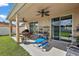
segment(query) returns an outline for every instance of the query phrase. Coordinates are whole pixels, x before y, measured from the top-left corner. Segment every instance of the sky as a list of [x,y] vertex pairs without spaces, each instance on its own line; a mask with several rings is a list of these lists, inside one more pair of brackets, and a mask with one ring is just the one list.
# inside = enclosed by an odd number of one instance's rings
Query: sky
[[63,26],[68,25],[72,25],[72,19],[69,19],[65,20],[53,22],[53,25],[60,25],[58,24],[63,25],[65,25]]
[[13,4],[14,3],[0,3],[0,22],[7,22],[8,23],[9,22],[6,18],[10,12],[11,8],[12,10]]

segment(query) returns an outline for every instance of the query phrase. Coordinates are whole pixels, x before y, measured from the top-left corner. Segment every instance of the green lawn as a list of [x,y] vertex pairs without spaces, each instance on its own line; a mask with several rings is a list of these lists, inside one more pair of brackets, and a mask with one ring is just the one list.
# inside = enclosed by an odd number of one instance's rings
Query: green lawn
[[65,37],[69,37],[70,33],[68,32],[61,32],[61,36]]
[[18,44],[8,36],[0,36],[0,56],[30,56],[30,54],[26,51]]

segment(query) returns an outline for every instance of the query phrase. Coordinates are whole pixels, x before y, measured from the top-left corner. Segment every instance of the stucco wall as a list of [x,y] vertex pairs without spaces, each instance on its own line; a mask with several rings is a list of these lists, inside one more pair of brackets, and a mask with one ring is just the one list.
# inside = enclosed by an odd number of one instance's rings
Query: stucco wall
[[38,20],[39,26],[48,26],[49,28],[47,29],[49,29],[48,33],[49,31],[49,39],[51,34],[50,31],[51,33],[51,20],[48,16],[48,18],[41,18],[41,22],[40,20]]
[[76,31],[77,27],[79,23],[79,9],[78,7],[75,11],[74,9],[73,18],[73,31],[74,35],[75,35],[79,36],[79,31]]

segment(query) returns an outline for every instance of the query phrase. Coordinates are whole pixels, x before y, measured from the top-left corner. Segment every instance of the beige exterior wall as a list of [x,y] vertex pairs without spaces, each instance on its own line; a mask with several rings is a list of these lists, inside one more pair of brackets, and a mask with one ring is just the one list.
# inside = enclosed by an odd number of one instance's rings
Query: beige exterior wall
[[75,10],[74,9],[73,18],[73,29],[74,35],[75,35],[79,36],[79,32],[76,31],[76,27],[78,26],[79,22],[79,8]]
[[[76,35],[74,34],[79,35],[79,32],[74,31],[76,30],[76,27],[79,23],[79,8],[73,8],[75,9],[65,11],[61,13],[56,14],[46,17],[42,17],[39,19],[33,20],[33,22],[36,21],[38,21],[39,26],[49,26],[50,27],[49,31],[50,35],[49,37],[51,38],[51,19],[57,17],[65,16],[68,15],[72,15],[72,17],[73,27],[72,25],[73,29],[72,34]],[[27,23],[28,29],[29,27],[29,23]],[[31,22],[32,22],[32,21],[31,20]]]
[[43,20],[42,18],[40,22],[40,19],[38,22],[40,27],[41,26],[49,26],[49,32],[48,30],[49,34],[49,38],[51,38],[51,19],[49,18],[43,18]]
[[[79,8],[74,8],[74,9],[68,11],[65,11],[59,14],[57,14],[49,18],[54,18],[54,17],[61,17],[61,16],[72,15],[72,33],[74,36],[79,36],[79,32],[76,32],[76,27],[77,27],[77,25],[79,24]],[[50,31],[50,33],[52,32]],[[50,34],[51,35],[51,34]],[[51,36],[50,37],[51,37]]]

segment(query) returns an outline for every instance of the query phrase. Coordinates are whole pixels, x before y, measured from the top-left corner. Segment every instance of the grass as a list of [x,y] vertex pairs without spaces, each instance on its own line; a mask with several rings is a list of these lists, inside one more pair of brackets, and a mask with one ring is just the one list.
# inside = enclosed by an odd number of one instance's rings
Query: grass
[[[61,37],[67,37],[68,38],[70,34],[69,32],[61,32]],[[61,39],[61,40],[69,42],[71,42],[71,40],[67,39],[63,39],[65,38]]]
[[0,56],[30,56],[30,54],[26,51],[18,44],[8,36],[0,36]]
[[61,32],[61,36],[65,37],[69,37],[70,33],[68,32]]

